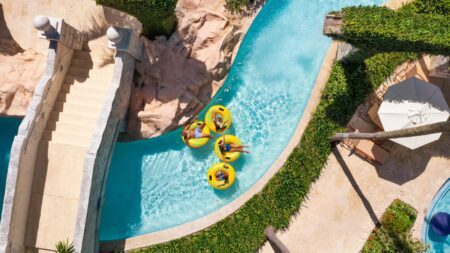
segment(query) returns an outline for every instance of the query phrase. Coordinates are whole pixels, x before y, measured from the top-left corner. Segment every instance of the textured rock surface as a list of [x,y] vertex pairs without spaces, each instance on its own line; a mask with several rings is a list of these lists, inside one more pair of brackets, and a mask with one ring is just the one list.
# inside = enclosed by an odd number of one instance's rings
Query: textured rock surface
[[134,139],[154,137],[171,130],[183,124],[192,117],[207,104],[221,86],[230,68],[239,44],[257,11],[248,12],[246,16],[233,15],[224,8],[224,0],[179,0],[177,7],[178,26],[176,31],[170,38],[160,37],[152,41],[145,39],[145,54],[147,58],[141,64],[137,62],[129,112],[128,135]]
[[0,0],[0,114],[23,116],[34,92],[34,89],[43,73],[49,42],[38,38],[36,29],[32,25],[33,16],[44,15],[62,18],[70,25],[87,34],[90,48],[97,57],[104,57],[110,53],[106,48],[107,43],[105,34],[108,27],[112,25],[131,28],[139,32],[143,28],[137,19],[120,11],[98,5],[92,0],[79,0],[75,1],[69,0]]
[[12,40],[2,39],[0,41],[0,114],[13,115],[24,115],[33,95],[35,86],[36,86],[43,72],[45,60],[44,56],[32,50],[29,50],[22,52]]

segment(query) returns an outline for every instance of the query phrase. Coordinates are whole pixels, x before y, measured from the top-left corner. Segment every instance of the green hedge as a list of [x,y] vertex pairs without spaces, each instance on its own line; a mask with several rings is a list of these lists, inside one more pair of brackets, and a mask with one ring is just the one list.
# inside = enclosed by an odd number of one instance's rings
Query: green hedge
[[278,229],[287,227],[292,215],[298,212],[300,205],[306,197],[311,185],[319,176],[331,152],[331,148],[328,137],[335,133],[344,129],[346,123],[360,103],[393,72],[394,68],[405,61],[417,59],[417,54],[399,53],[387,53],[371,55],[366,55],[361,51],[346,61],[335,63],[319,104],[301,139],[299,146],[295,148],[284,165],[259,194],[255,195],[237,211],[209,228],[189,236],[163,244],[157,245],[142,250],[139,252],[254,252],[264,243],[265,239],[263,232],[266,227],[270,225]]
[[96,0],[97,4],[105,5],[132,15],[138,19],[143,24],[143,34],[150,38],[161,35],[170,36],[176,27],[176,22],[175,9],[177,0]]
[[449,15],[450,13],[450,0],[417,0],[413,2],[412,1],[411,6],[413,6],[416,13],[425,14],[430,14]]
[[386,210],[382,217],[380,228],[375,228],[372,232],[362,250],[363,253],[407,252],[416,253],[425,252],[425,247],[422,242],[413,238],[410,231],[417,216],[417,211],[409,205],[397,199],[396,199]]
[[449,34],[450,28],[450,18],[444,15],[416,14],[410,11],[394,11],[385,7],[351,7],[343,9],[344,17],[343,30],[343,34],[337,37],[354,45],[359,48],[383,51],[407,51],[446,55],[450,55],[450,38]]
[[246,7],[250,6],[250,4],[254,1],[248,0],[226,0],[226,5],[225,5],[227,9],[233,12],[237,12],[241,10]]

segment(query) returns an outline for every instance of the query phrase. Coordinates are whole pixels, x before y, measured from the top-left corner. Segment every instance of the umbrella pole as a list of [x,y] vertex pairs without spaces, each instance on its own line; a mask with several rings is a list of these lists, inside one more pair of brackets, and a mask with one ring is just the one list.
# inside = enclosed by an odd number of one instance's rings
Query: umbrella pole
[[373,133],[338,133],[331,137],[330,136],[330,141],[337,141],[347,139],[362,139],[381,140],[385,140],[395,138],[409,137],[418,136],[436,133],[443,132],[450,132],[450,121],[441,122],[422,126],[417,127],[407,128],[397,130],[382,132],[384,131]]

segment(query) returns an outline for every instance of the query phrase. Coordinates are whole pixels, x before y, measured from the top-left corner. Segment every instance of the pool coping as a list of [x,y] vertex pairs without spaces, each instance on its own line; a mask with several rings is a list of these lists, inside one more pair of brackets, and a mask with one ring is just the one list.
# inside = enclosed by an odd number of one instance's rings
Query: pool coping
[[450,178],[444,182],[435,195],[432,200],[429,206],[433,207],[429,209],[428,209],[425,215],[423,220],[421,238],[425,246],[427,242],[426,237],[429,227],[429,222],[431,214],[435,208],[436,203],[440,200],[441,200],[443,194],[448,185],[450,185]]
[[328,79],[337,54],[338,44],[341,42],[333,41],[330,46],[327,53],[324,58],[306,107],[293,135],[291,139],[279,157],[272,165],[268,171],[247,191],[243,194],[225,206],[217,210],[212,213],[187,223],[163,230],[133,237],[121,240],[105,241],[101,242],[101,249],[106,251],[123,250],[128,251],[166,242],[186,236],[205,229],[211,226],[235,212],[243,205],[255,195],[259,193],[284,164],[291,153],[299,143],[300,139],[316,108],[320,101],[322,91]]

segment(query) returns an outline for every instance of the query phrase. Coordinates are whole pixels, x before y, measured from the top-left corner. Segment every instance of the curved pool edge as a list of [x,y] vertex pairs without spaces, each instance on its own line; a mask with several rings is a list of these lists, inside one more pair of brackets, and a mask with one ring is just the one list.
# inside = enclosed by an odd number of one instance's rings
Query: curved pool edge
[[421,239],[426,246],[427,240],[427,235],[429,227],[429,220],[432,218],[430,217],[434,210],[437,202],[443,197],[444,192],[450,184],[450,178],[448,178],[441,186],[437,192],[436,193],[431,202],[428,206],[429,206],[433,207],[429,209],[428,208],[426,214],[424,215],[423,222],[421,230]]
[[339,41],[333,41],[330,46],[327,53],[323,59],[322,63],[313,88],[309,97],[307,105],[292,137],[288,144],[275,162],[271,166],[269,170],[246,192],[225,206],[203,217],[178,226],[163,230],[133,237],[121,240],[105,241],[101,242],[101,252],[106,251],[123,250],[128,251],[166,242],[180,238],[203,230],[211,226],[230,215],[236,211],[255,195],[261,191],[269,181],[281,168],[295,147],[299,144],[301,137],[315,110],[320,100],[321,94],[329,77],[333,65],[336,58]]

